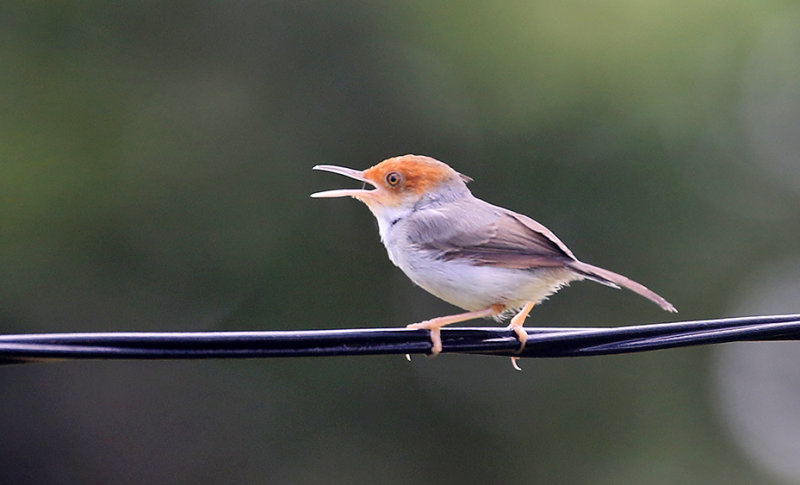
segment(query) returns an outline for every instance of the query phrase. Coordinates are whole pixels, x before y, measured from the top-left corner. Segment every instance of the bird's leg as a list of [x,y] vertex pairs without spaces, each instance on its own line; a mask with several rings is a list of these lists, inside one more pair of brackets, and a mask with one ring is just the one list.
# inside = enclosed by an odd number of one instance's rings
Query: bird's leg
[[[512,318],[510,323],[507,328],[515,332],[520,342],[520,346],[517,352],[522,352],[528,337],[527,333],[523,327],[525,320],[532,309],[536,302],[527,302],[519,313]],[[518,357],[511,357],[512,365],[516,370],[521,370],[517,363]]]
[[469,320],[493,316],[501,313],[504,308],[504,305],[492,305],[492,306],[482,310],[475,311],[446,316],[438,317],[421,322],[408,325],[407,328],[414,329],[426,329],[430,331],[430,337],[433,345],[431,351],[432,357],[437,355],[442,351],[442,346],[440,330],[442,326]]

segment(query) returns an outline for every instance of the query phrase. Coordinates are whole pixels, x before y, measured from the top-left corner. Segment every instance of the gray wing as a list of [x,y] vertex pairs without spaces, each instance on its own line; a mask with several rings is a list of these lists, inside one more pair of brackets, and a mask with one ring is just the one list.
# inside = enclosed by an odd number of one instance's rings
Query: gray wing
[[550,231],[532,219],[474,198],[464,212],[464,207],[455,208],[460,213],[468,216],[454,217],[452,208],[431,208],[415,212],[409,221],[409,242],[423,249],[436,251],[441,259],[448,260],[465,259],[477,264],[521,269],[564,266],[576,260],[571,251]]
[[477,264],[519,269],[528,269],[544,267],[566,267],[584,277],[615,288],[624,287],[649,299],[668,311],[675,312],[675,307],[662,297],[640,284],[621,275],[577,260],[569,249],[553,233],[533,219],[475,199],[465,212],[463,206],[456,209],[462,216],[454,217],[451,210],[444,208],[420,210],[410,215],[407,235],[410,243],[422,249],[434,251],[444,260],[464,259]]

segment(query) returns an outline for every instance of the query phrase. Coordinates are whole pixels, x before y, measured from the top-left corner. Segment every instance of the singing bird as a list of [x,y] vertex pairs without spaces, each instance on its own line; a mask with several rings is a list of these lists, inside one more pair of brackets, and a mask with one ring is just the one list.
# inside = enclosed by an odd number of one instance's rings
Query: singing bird
[[366,204],[377,220],[380,236],[390,258],[413,282],[437,297],[468,311],[411,324],[408,328],[430,330],[433,356],[442,351],[440,330],[443,325],[491,316],[499,321],[514,313],[509,326],[519,338],[521,352],[528,337],[522,325],[533,306],[573,281],[588,279],[616,288],[624,287],[654,302],[666,311],[675,312],[675,307],[662,297],[640,284],[614,272],[579,261],[565,244],[543,225],[526,216],[475,198],[466,185],[471,179],[434,158],[416,155],[405,155],[387,159],[364,171],[331,165],[316,165],[313,169],[341,174],[364,183],[364,188],[330,190],[311,194],[314,198],[352,197]]

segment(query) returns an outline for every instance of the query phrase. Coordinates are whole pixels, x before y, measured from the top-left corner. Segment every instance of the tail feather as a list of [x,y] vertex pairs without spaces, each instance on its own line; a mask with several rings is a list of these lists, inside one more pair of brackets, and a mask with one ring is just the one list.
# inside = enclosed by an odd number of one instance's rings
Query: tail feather
[[578,261],[568,264],[572,269],[585,277],[606,285],[617,288],[622,287],[626,288],[654,302],[666,311],[673,312],[677,312],[676,308],[664,298],[640,284],[626,277],[608,270]]

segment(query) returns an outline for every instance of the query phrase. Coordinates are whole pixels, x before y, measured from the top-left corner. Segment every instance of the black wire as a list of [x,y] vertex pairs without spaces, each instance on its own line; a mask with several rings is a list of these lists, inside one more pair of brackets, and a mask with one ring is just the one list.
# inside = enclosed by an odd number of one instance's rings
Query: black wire
[[[428,353],[431,347],[428,330],[382,329],[228,332],[130,332],[108,333],[67,333],[0,335],[0,364],[36,362],[71,359],[179,359],[325,356]],[[692,321],[607,328],[527,328],[529,338],[523,352],[517,353],[519,343],[513,331],[502,328],[444,328],[441,333],[444,353],[465,353],[528,357],[570,357],[638,352],[679,347],[739,341],[800,340],[800,315],[776,315]]]

